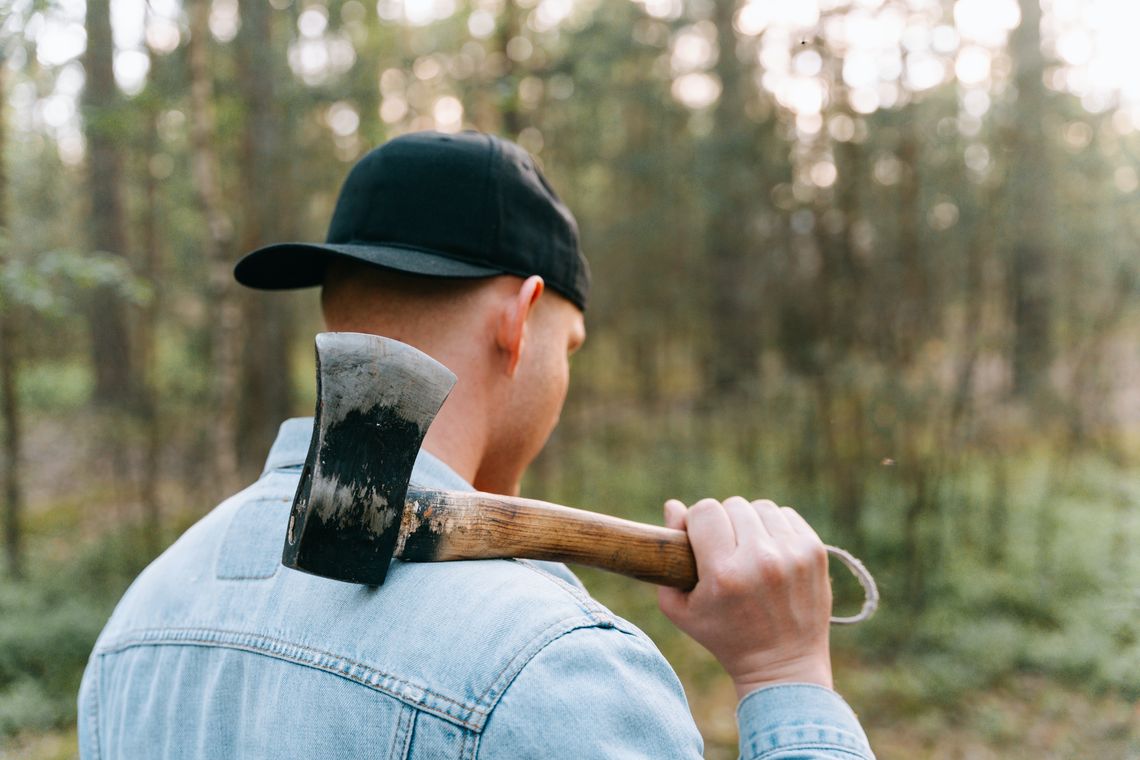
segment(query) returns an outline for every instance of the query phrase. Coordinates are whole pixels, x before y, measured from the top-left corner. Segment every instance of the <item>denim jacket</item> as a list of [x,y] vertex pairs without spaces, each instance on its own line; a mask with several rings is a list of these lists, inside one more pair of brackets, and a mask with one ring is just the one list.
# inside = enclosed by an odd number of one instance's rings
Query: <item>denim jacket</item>
[[[519,559],[421,564],[394,562],[383,587],[357,587],[281,567],[280,557],[290,505],[311,434],[311,419],[284,423],[259,481],[211,511],[148,567],[125,594],[95,645],[79,693],[79,745],[83,759],[221,758],[699,758],[703,748],[678,679],[651,641],[639,630],[594,601],[564,566]],[[746,758],[872,757],[856,716],[834,692],[815,686],[789,685],[758,690],[739,707],[742,753]],[[412,479],[420,485],[470,490],[470,485],[426,452],[421,452]]]

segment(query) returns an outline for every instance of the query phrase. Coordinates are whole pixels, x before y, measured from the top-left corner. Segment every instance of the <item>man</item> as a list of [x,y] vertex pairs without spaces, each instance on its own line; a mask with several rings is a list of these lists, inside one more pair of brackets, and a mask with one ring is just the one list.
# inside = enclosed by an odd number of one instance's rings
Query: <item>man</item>
[[[517,560],[415,564],[396,561],[380,588],[355,586],[290,571],[279,564],[289,508],[311,433],[311,419],[285,422],[259,481],[213,510],[143,572],[118,606],[91,656],[80,693],[79,741],[84,758],[697,758],[703,747],[675,675],[647,636],[594,601],[563,565]],[[521,476],[557,422],[568,384],[568,356],[582,344],[589,279],[573,218],[523,150],[502,140],[471,132],[453,136],[420,132],[393,140],[361,159],[344,183],[325,245],[283,244],[252,252],[234,272],[245,285],[269,289],[320,285],[327,329],[379,333],[410,343],[449,366],[459,380],[427,434],[412,480],[427,486],[517,493]],[[827,624],[831,601],[824,548],[812,530],[792,509],[736,498],[666,504],[666,523],[689,532],[701,580],[691,592],[661,589],[660,605],[669,618],[717,656],[736,684],[743,757],[872,757],[862,728],[832,687]]]

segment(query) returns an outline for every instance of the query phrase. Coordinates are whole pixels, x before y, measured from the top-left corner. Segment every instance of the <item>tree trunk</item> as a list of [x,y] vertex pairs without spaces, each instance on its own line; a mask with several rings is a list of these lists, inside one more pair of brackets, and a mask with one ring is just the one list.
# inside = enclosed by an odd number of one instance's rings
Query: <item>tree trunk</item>
[[240,361],[238,342],[241,324],[241,316],[231,275],[233,248],[233,223],[225,209],[218,152],[210,47],[209,16],[210,0],[189,0],[188,7],[191,34],[188,49],[191,97],[192,180],[206,229],[205,252],[210,272],[206,298],[211,327],[212,373],[213,386],[211,390],[213,414],[210,423],[213,474],[216,487],[226,494],[238,487],[238,400]]
[[[141,527],[142,545],[148,556],[156,555],[162,547],[162,509],[159,485],[163,436],[158,383],[158,328],[163,291],[161,276],[161,236],[159,232],[160,198],[159,184],[150,168],[150,160],[159,153],[157,122],[160,112],[158,97],[151,96],[141,100],[140,106],[143,129],[140,156],[135,169],[143,188],[139,230],[142,252],[140,276],[150,285],[151,297],[143,308],[137,331],[138,357],[142,388],[141,415],[143,446],[139,493],[142,515]],[[152,72],[155,67],[155,57],[148,47]]]
[[[10,299],[4,298],[0,303],[0,408],[4,431],[2,472],[3,476],[5,552],[6,563],[10,576],[17,579],[22,578],[24,573],[21,522],[23,495],[21,479],[22,431],[18,395],[18,349],[16,345],[17,330],[15,308]],[[7,238],[7,171],[3,160],[6,153],[6,123],[0,111],[0,234]],[[8,265],[9,245],[7,240],[0,240],[0,273]],[[6,62],[0,53],[0,103],[4,103]]]
[[928,282],[924,265],[919,231],[921,222],[920,193],[921,162],[918,129],[915,118],[910,118],[903,127],[897,155],[903,167],[899,190],[899,206],[898,221],[901,274],[900,290],[896,297],[893,325],[892,361],[896,366],[896,371],[913,361],[915,353],[924,338],[928,336],[932,307]]
[[914,492],[905,512],[903,528],[906,576],[906,589],[907,599],[914,611],[920,611],[927,605],[928,571],[933,563],[927,555],[929,546],[923,535],[923,518],[932,506],[927,486],[927,472],[921,468],[909,468]]
[[[965,291],[962,299],[965,304],[964,326],[962,331],[963,343],[955,370],[954,390],[951,400],[948,423],[951,435],[961,433],[962,424],[966,422],[972,399],[971,392],[976,367],[982,351],[985,327],[983,317],[988,296],[985,273],[986,259],[993,255],[994,243],[988,216],[980,213],[979,218],[974,222],[971,236],[967,243],[965,271]],[[982,203],[974,211],[991,208],[993,192],[987,189],[981,191]]]
[[497,52],[501,53],[504,63],[502,72],[495,83],[497,97],[493,100],[498,104],[499,130],[509,139],[516,139],[523,126],[523,122],[519,107],[517,65],[507,54],[508,44],[519,32],[519,10],[516,0],[507,0],[495,36]]
[[823,435],[825,465],[831,485],[832,511],[833,519],[843,539],[857,551],[861,550],[863,543],[861,522],[862,518],[863,485],[856,472],[862,459],[862,445],[860,432],[855,429],[855,415],[844,405],[842,396],[836,392],[829,368],[824,367],[812,378],[816,401],[816,413]]
[[[242,23],[238,39],[238,86],[245,109],[243,148],[240,161],[243,181],[241,252],[280,239],[291,210],[286,207],[284,191],[288,183],[287,153],[283,138],[284,116],[278,84],[285,76],[282,71],[283,47],[274,44],[272,8],[265,0],[240,0]],[[291,411],[289,344],[291,335],[289,301],[285,294],[250,292],[242,302],[241,391],[239,406],[239,466],[246,475],[259,467],[280,423]]]
[[[22,429],[18,396],[17,375],[18,371],[16,338],[17,332],[14,309],[10,304],[0,305],[0,406],[2,410],[4,430],[3,449],[3,474],[5,553],[8,572],[12,578],[18,579],[24,576],[22,527],[23,493],[20,472],[22,453]],[[5,262],[0,258],[0,267]]]
[[737,39],[733,24],[737,3],[733,0],[717,0],[715,16],[719,53],[715,69],[723,88],[714,110],[714,126],[706,144],[710,159],[704,175],[704,192],[710,209],[706,227],[712,289],[710,310],[712,334],[707,359],[707,385],[711,396],[719,401],[726,396],[754,393],[759,380],[757,368],[761,344],[758,271],[757,252],[749,234],[750,222],[756,212],[757,189],[766,186],[761,165],[750,159],[754,154],[754,138],[745,106],[749,91],[754,88],[736,52]]
[[1000,567],[1006,562],[1008,551],[1009,525],[1009,500],[1010,496],[1007,452],[998,447],[992,459],[992,472],[988,508],[986,516],[986,560],[991,566]]
[[1046,94],[1043,79],[1045,61],[1042,53],[1040,33],[1041,9],[1039,0],[1020,0],[1022,23],[1011,35],[1010,52],[1013,59],[1017,97],[1012,128],[1008,135],[1012,159],[1009,175],[1012,248],[1009,253],[1009,282],[1013,332],[1012,363],[1014,393],[1023,397],[1031,393],[1046,373],[1052,357],[1051,334],[1051,308],[1048,221],[1051,213],[1049,153],[1043,126]]
[[[88,192],[90,205],[89,246],[92,251],[123,257],[127,249],[123,204],[121,199],[122,171],[123,112],[113,73],[113,46],[110,15],[110,0],[90,0],[87,4],[87,44],[83,59],[86,81],[82,100],[88,163]],[[94,401],[100,406],[120,411],[131,409],[138,400],[137,381],[129,337],[127,306],[113,285],[102,285],[94,288],[89,301],[89,320],[92,337],[92,355],[95,374]]]

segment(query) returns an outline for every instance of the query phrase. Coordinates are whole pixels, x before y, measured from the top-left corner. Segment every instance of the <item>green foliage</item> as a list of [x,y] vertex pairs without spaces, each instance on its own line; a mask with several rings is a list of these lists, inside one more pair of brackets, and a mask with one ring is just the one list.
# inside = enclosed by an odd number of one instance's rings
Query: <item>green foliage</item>
[[101,287],[113,288],[122,299],[135,304],[144,304],[151,298],[151,291],[146,283],[133,275],[130,266],[121,256],[103,253],[84,253],[67,250],[57,250],[24,257],[0,257],[0,298],[5,303],[19,305],[43,316],[57,318],[72,314],[80,292]]
[[49,411],[58,412],[68,410],[76,411],[82,409],[89,399],[92,385],[90,369],[82,363],[71,361],[49,363],[45,361],[36,363],[28,367],[21,373],[20,384],[21,403],[26,409],[44,412]]
[[33,591],[17,595],[7,591],[0,600],[0,691],[0,734],[14,733],[22,727],[43,728],[55,726],[74,719],[74,703],[81,673],[103,619],[100,610],[83,601],[63,601],[58,604]]
[[0,739],[21,731],[45,731],[73,721],[75,710],[58,697],[50,695],[41,684],[31,679],[22,679],[11,684],[0,693]]
[[75,719],[75,704],[81,676],[96,638],[120,594],[141,567],[142,556],[136,543],[115,533],[70,552],[66,561],[42,562],[33,569],[31,579],[22,583],[0,582],[0,739],[20,731],[49,729],[68,725]]

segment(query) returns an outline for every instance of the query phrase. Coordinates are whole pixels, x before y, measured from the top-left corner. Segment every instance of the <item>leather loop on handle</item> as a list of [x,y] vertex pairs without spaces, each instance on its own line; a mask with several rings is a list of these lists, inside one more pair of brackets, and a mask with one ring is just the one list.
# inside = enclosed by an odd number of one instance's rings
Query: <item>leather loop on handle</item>
[[877,609],[879,601],[879,593],[874,578],[859,559],[845,550],[840,548],[828,545],[826,548],[829,554],[839,559],[855,576],[863,589],[865,597],[862,609],[854,616],[830,616],[830,623],[838,625],[848,625],[862,622],[870,618]]

